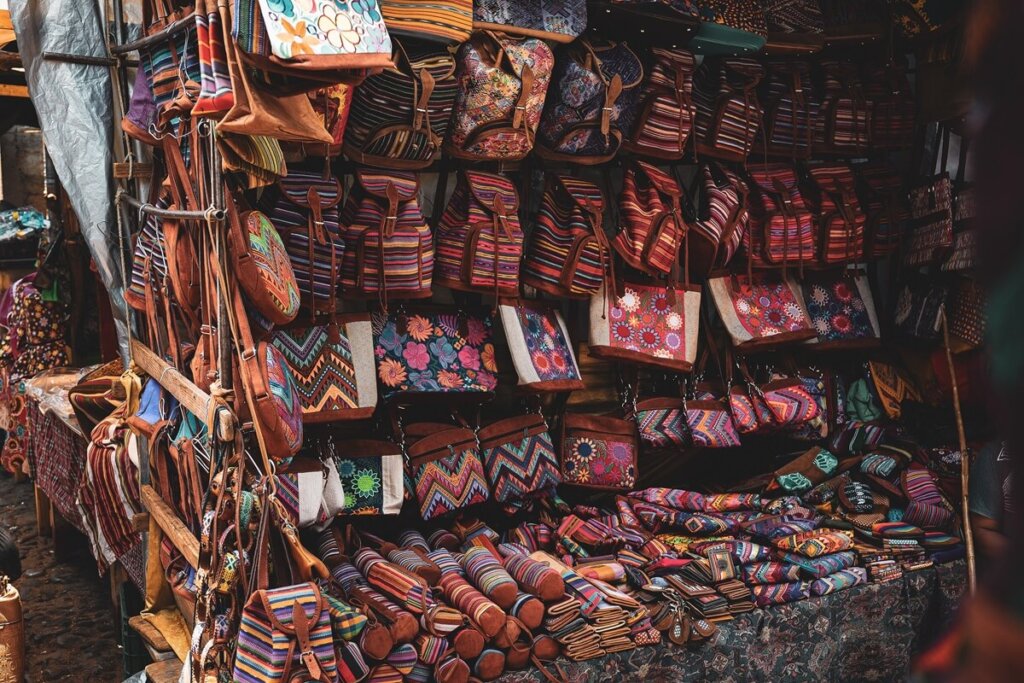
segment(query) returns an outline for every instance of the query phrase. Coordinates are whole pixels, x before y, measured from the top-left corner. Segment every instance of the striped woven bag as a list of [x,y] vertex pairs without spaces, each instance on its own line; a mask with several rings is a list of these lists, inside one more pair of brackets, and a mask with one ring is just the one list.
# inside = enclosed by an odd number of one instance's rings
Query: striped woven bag
[[871,147],[877,149],[906,149],[913,143],[916,115],[915,99],[908,80],[905,65],[899,64],[883,64],[866,70],[864,88],[866,96],[872,105],[871,122]]
[[822,114],[814,121],[814,137],[813,144],[816,151],[842,153],[867,153],[872,147],[871,128],[872,104],[866,97],[858,65],[846,62],[828,60],[821,62],[820,67],[824,82],[821,110]]
[[208,0],[197,0],[196,5],[196,27],[201,85],[199,94],[191,112],[193,116],[215,116],[229,110],[234,104],[233,90],[228,69],[221,15],[215,3]]
[[785,60],[771,60],[766,64],[767,76],[761,88],[765,111],[763,140],[769,154],[797,159],[810,158],[812,146],[812,121],[818,118],[820,103],[813,89],[809,62],[789,59]]
[[854,174],[847,164],[815,165],[808,170],[812,186],[807,195],[808,206],[815,215],[818,227],[817,247],[820,261],[826,264],[848,263],[860,260],[864,250],[864,237],[866,217],[860,206],[855,189]]
[[721,59],[706,59],[698,69],[694,78],[694,99],[696,106],[696,149],[699,154],[728,161],[744,162],[753,145],[759,130],[763,112],[758,97],[756,89],[764,75],[764,69],[756,60],[741,58],[725,58]]
[[447,49],[439,46],[412,41],[400,42],[395,40],[394,66],[368,78],[355,90],[343,147],[346,155],[357,162],[385,168],[414,169],[428,166],[440,155],[442,141],[446,135],[457,88],[455,77],[455,59]]
[[816,258],[816,243],[813,217],[804,200],[799,187],[797,173],[791,165],[781,164],[754,165],[749,168],[749,177],[753,181],[750,205],[750,222],[744,247],[753,266],[810,263]]
[[458,176],[458,183],[437,227],[436,283],[456,290],[493,293],[497,296],[516,296],[519,288],[519,269],[522,252],[523,234],[518,215],[519,198],[515,186],[502,175],[462,169]]
[[688,236],[688,259],[692,280],[701,280],[714,269],[727,266],[738,250],[745,237],[749,218],[747,207],[748,188],[746,182],[730,170],[715,163],[704,164],[700,175],[702,179],[700,208],[696,220],[691,223],[691,230]]
[[341,280],[346,298],[378,298],[386,304],[388,298],[413,299],[430,297],[434,265],[434,247],[430,230],[420,210],[418,199],[419,180],[415,174],[405,172],[383,173],[360,169],[342,212],[343,234],[346,250],[341,269]]
[[473,10],[473,0],[380,0],[381,12],[390,35],[448,44],[458,44],[467,40],[472,30]]
[[636,160],[625,172],[619,202],[619,231],[611,244],[629,266],[655,276],[663,276],[678,271],[681,250],[687,228],[682,213],[683,190],[673,176],[648,163]]
[[586,298],[598,293],[613,273],[612,255],[608,238],[603,229],[604,196],[597,186],[573,177],[550,174],[523,265],[522,282],[555,296]]
[[636,123],[633,132],[623,142],[623,148],[636,154],[668,160],[682,159],[692,128],[696,112],[692,97],[693,85],[693,73],[696,68],[694,53],[684,49],[651,48],[652,64],[641,92]]

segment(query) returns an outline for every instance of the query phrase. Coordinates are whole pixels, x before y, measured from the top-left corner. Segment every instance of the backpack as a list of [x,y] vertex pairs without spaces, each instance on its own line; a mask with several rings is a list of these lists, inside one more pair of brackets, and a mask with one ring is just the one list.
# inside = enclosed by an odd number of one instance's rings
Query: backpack
[[608,42],[586,37],[560,49],[539,130],[540,142],[537,152],[545,159],[592,164],[603,163],[615,156],[624,138],[631,133],[637,110],[644,69],[638,58],[625,43]]
[[612,272],[612,256],[608,239],[603,227],[604,198],[600,188],[588,182],[569,176],[549,174],[524,264],[522,279],[524,283],[553,295],[587,299],[599,291]]
[[815,121],[813,143],[816,150],[840,153],[867,153],[871,147],[871,103],[867,101],[856,63],[824,61],[820,64],[823,86],[820,114]]
[[444,149],[449,156],[465,159],[518,160],[525,157],[533,146],[554,64],[554,56],[547,44],[536,38],[517,38],[488,31],[478,31],[458,50],[456,75],[458,86],[449,136]]
[[623,143],[624,148],[633,153],[663,159],[676,160],[682,158],[690,136],[695,116],[695,106],[692,98],[693,86],[693,74],[697,66],[693,53],[684,49],[651,48],[652,64],[640,95],[638,112],[633,132]]
[[903,65],[891,64],[867,69],[864,88],[866,97],[871,104],[871,148],[896,149],[909,148],[913,142],[916,117],[915,99]]
[[671,274],[678,271],[680,249],[683,244],[687,228],[682,213],[683,191],[676,179],[653,165],[637,160],[625,171],[622,192],[619,199],[619,231],[612,243],[615,249],[629,266],[655,276]]
[[501,175],[479,171],[463,170],[459,172],[457,185],[437,227],[437,269],[435,282],[451,289],[492,293],[501,296],[517,296],[519,284],[519,266],[522,254],[523,234],[518,215],[519,198],[514,184]]
[[763,112],[757,94],[756,89],[764,75],[764,68],[755,60],[743,58],[713,58],[705,60],[695,74],[694,81],[696,112],[696,149],[699,154],[730,161],[744,162],[752,147],[759,130]]
[[389,168],[422,168],[430,165],[440,154],[442,141],[446,135],[456,94],[455,59],[446,48],[428,43],[395,40],[394,66],[366,79],[354,92],[343,148],[346,155],[357,163]]
[[750,218],[745,245],[749,261],[754,265],[781,265],[810,262],[816,257],[816,246],[812,213],[808,210],[798,185],[798,177],[794,167],[784,164],[763,164],[750,167],[749,176],[751,181]]
[[772,60],[767,63],[767,76],[761,87],[761,98],[765,106],[763,139],[768,154],[799,159],[809,158],[811,154],[813,133],[812,124],[818,117],[820,104],[812,86],[810,68],[805,60]]
[[864,231],[866,218],[857,199],[854,176],[849,165],[838,163],[812,167],[809,171],[811,186],[807,195],[807,203],[815,214],[818,227],[818,239],[819,259],[826,264],[848,263],[859,260],[864,252]]
[[688,247],[689,266],[691,270],[691,280],[700,280],[716,268],[726,266],[736,253],[746,234],[749,215],[747,207],[749,190],[746,182],[731,171],[716,164],[705,164],[697,181],[702,183],[702,196],[697,220],[692,223]]
[[865,257],[881,257],[892,253],[899,248],[900,239],[909,216],[907,198],[902,179],[896,169],[884,163],[869,163],[856,166],[854,170],[860,179],[860,202],[866,215],[866,244]]
[[420,210],[418,199],[419,182],[416,174],[405,172],[382,173],[360,168],[356,173],[355,180],[341,215],[342,235],[346,248],[341,269],[341,280],[345,296],[354,298],[379,297],[384,305],[389,297],[410,299],[430,297],[434,262],[434,249],[430,230]]

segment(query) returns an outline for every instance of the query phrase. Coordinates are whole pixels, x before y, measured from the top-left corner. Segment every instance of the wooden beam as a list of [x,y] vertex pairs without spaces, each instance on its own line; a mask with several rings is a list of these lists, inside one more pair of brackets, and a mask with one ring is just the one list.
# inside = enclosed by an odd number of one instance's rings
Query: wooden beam
[[186,561],[194,568],[199,569],[199,541],[189,530],[151,485],[142,485],[141,490],[142,501],[152,518],[172,543],[183,555]]
[[27,98],[29,97],[29,92],[28,87],[24,85],[4,84],[0,83],[0,96]]
[[153,378],[179,401],[183,407],[201,420],[206,420],[209,413],[211,397],[190,380],[168,364],[144,344],[136,339],[132,339],[132,348],[134,361],[146,374]]

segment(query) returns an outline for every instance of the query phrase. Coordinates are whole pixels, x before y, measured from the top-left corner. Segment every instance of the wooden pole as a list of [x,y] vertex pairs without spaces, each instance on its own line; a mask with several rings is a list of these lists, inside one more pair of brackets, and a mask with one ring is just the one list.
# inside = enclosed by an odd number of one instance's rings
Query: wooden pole
[[970,459],[967,447],[965,430],[963,422],[958,386],[950,342],[947,318],[943,309],[941,317],[944,345],[952,390],[954,410],[961,457],[961,503],[968,572],[968,582],[970,594],[975,592],[977,583],[975,553],[973,534],[970,522],[969,497],[969,477]]

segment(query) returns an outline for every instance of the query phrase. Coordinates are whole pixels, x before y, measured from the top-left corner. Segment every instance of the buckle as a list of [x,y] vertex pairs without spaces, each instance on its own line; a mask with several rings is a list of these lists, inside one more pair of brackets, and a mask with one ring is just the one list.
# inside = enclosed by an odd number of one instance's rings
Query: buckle
[[426,114],[428,113],[426,109],[420,107],[416,107],[415,110],[418,113]]
[[249,360],[256,357],[256,349],[252,347],[249,348],[244,350],[241,355],[242,360]]
[[517,105],[513,108],[517,111],[524,111],[526,110],[526,106],[524,105]]

